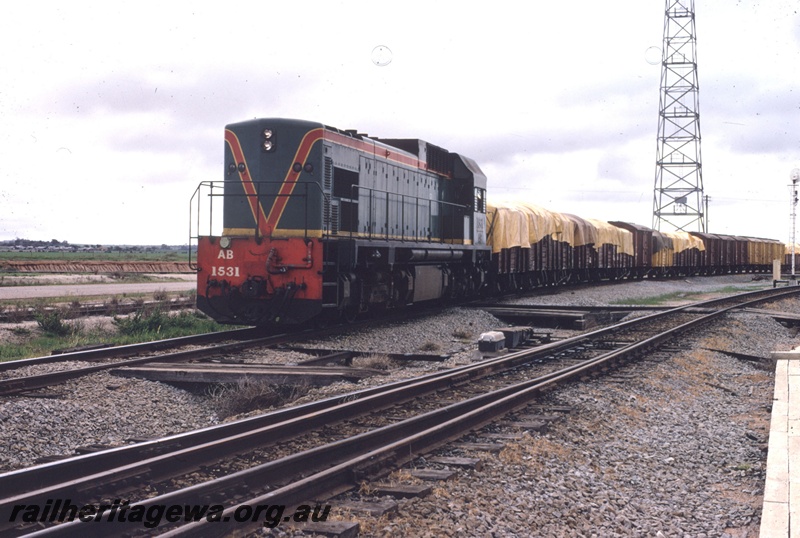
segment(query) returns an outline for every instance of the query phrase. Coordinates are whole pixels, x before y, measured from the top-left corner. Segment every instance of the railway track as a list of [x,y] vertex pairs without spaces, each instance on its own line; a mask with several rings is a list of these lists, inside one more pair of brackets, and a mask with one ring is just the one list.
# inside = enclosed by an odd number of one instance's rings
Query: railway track
[[[734,308],[795,293],[800,289],[746,293],[736,299],[726,298],[669,310],[536,348],[429,375],[331,398],[212,428],[82,456],[0,475],[0,522],[5,522],[14,505],[30,505],[57,498],[82,498],[87,503],[126,497],[131,490],[142,495],[136,504],[144,507],[219,502],[226,507],[222,517],[233,518],[238,505],[294,505],[309,499],[323,498],[352,487],[360,480],[368,480],[528,404],[542,391],[563,382],[623,363],[666,344],[671,339]],[[141,524],[125,528],[107,524],[84,525],[78,522],[54,526],[36,533],[43,536],[104,535],[141,531]],[[234,530],[230,526],[205,521],[159,530],[173,536],[218,535]],[[286,450],[282,457],[280,446],[251,457],[240,456],[313,431],[321,431],[313,448]],[[234,455],[253,464],[217,477],[207,470]],[[140,485],[154,483],[161,494],[145,498]],[[16,535],[34,528],[15,528],[3,523],[3,535]],[[262,525],[260,521],[236,524],[236,532]],[[186,488],[191,474],[203,475]],[[331,429],[345,431],[337,437]]]
[[[29,391],[51,386],[97,372],[110,369],[141,365],[152,362],[181,362],[211,357],[259,346],[275,346],[288,342],[298,342],[311,337],[316,338],[339,333],[342,328],[337,326],[308,328],[302,326],[282,333],[265,335],[263,330],[256,328],[246,328],[119,346],[81,350],[49,356],[0,362],[0,376],[4,376],[3,372],[11,372],[31,366],[63,362],[98,362],[92,366],[72,367],[59,371],[30,375],[5,374],[5,378],[0,378],[0,397],[19,395]],[[413,310],[381,317],[381,323],[390,323],[426,314],[431,309],[417,308]],[[370,324],[374,320],[362,320],[347,325],[349,330],[357,330]],[[188,346],[207,346],[168,353],[159,353],[163,351]]]
[[[11,376],[0,380],[0,396],[10,396],[49,386],[104,370],[121,367],[139,365],[154,361],[165,362],[175,362],[195,359],[254,346],[284,341],[289,335],[258,336],[262,333],[255,329],[248,328],[176,338],[152,342],[105,348],[93,349],[42,357],[0,363],[0,372],[10,372],[30,366],[71,361],[96,362],[97,364],[34,375]],[[185,346],[206,346],[182,351],[167,353],[158,353],[161,351]],[[210,343],[233,340],[229,343],[206,345]],[[143,357],[139,356],[143,354],[149,354]]]

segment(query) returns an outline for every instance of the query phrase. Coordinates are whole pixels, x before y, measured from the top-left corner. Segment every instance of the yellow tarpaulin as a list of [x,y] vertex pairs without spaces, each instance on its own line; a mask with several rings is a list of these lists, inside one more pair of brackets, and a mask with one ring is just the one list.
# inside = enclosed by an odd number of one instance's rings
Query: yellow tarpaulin
[[652,265],[656,267],[671,267],[675,265],[675,255],[691,249],[696,249],[699,251],[705,251],[705,246],[703,240],[686,232],[670,232],[662,231],[660,232],[654,232],[653,250],[652,257]]
[[567,243],[574,247],[591,244],[598,248],[603,244],[616,245],[618,252],[633,255],[633,240],[631,232],[616,227],[605,222],[592,219],[585,219],[573,215],[554,212],[535,205],[523,203],[491,204],[487,205],[487,217],[490,234],[488,241],[494,253],[514,247],[529,248],[548,236],[555,240]]
[[597,228],[599,236],[599,244],[609,244],[617,246],[617,252],[634,256],[634,251],[633,234],[629,231],[600,220],[592,219],[586,219]]
[[499,252],[503,249],[518,247],[527,248],[548,236],[561,238],[563,236],[571,240],[574,231],[570,221],[558,214],[537,206],[519,203],[521,204],[487,205],[487,215],[488,227],[491,232],[486,240],[492,247],[493,254]]
[[673,232],[660,232],[663,234],[671,239],[672,239],[672,250],[677,254],[690,249],[696,249],[700,251],[705,251],[705,246],[702,239],[687,232],[677,231]]

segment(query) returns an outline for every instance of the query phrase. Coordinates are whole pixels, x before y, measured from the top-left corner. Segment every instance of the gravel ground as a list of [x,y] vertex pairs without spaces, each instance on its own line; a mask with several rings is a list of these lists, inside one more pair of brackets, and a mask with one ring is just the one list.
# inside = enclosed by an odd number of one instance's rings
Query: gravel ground
[[[756,363],[738,360],[703,348],[727,350],[767,357],[771,350],[791,348],[798,343],[794,333],[765,316],[738,313],[683,342],[687,349],[661,360],[628,367],[621,376],[594,379],[587,384],[569,386],[547,394],[550,403],[572,407],[574,411],[542,433],[526,433],[520,441],[509,442],[501,453],[478,453],[485,465],[481,471],[462,471],[448,482],[435,484],[433,496],[402,502],[399,514],[391,518],[360,519],[364,536],[404,535],[409,536],[757,536],[763,490],[773,373]],[[158,383],[117,377],[102,373],[50,389],[52,398],[10,398],[0,403],[0,472],[29,465],[40,456],[71,453],[76,447],[97,443],[118,444],[132,438],[150,438],[213,424],[219,420],[212,400]],[[376,329],[367,334],[342,336],[318,345],[371,351],[452,353],[444,364],[416,362],[382,377],[314,389],[303,399],[310,399],[474,360],[476,337],[482,332],[504,325],[484,312],[455,308],[435,318]],[[723,286],[752,287],[749,276],[628,283],[542,295],[524,301],[537,304],[602,304],[666,294],[684,294],[690,301]],[[781,304],[783,311],[800,312],[799,301]],[[441,454],[465,454],[446,449]]]
[[[605,377],[550,392],[546,403],[573,407],[574,411],[543,433],[524,433],[521,441],[508,443],[500,454],[444,450],[440,454],[480,457],[485,465],[480,471],[463,471],[446,483],[438,484],[429,498],[404,501],[398,516],[388,521],[363,520],[368,535],[445,536],[711,536],[758,537],[763,491],[772,388],[772,372],[699,347],[726,348],[763,355],[775,347],[789,347],[785,328],[762,316],[738,315],[724,324],[733,328],[710,330],[694,342],[693,350],[681,352],[661,361],[629,366],[620,373],[636,372],[637,378]],[[743,337],[749,337],[746,347],[736,343]],[[422,458],[414,463],[419,467],[428,467]]]

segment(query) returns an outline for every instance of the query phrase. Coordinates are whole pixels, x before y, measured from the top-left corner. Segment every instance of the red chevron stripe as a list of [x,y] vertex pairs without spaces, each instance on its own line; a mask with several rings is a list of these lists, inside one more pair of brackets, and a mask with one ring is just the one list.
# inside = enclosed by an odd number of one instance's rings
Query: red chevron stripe
[[279,193],[266,220],[266,227],[270,232],[275,229],[285,209],[286,205],[299,177],[300,173],[293,170],[292,165],[297,162],[303,165],[307,160],[314,143],[315,143],[323,138],[323,128],[318,128],[310,131],[304,136],[299,146],[294,158],[290,163],[290,167],[280,188]]
[[[249,167],[247,163],[239,140],[235,133],[226,129],[225,134],[225,139],[234,157],[236,163],[245,163],[245,171],[238,171],[241,183],[246,194],[254,220],[260,223],[259,229],[260,235],[265,235],[265,230],[263,224],[267,220],[256,194],[256,190],[249,173]],[[259,219],[259,212],[262,218]]]

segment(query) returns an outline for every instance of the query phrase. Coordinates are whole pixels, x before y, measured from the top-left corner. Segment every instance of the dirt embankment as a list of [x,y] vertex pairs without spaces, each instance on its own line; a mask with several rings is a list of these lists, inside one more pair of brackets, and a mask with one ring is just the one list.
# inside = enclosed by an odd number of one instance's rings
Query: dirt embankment
[[67,273],[113,273],[117,272],[124,273],[193,273],[187,262],[135,261],[122,261],[118,262],[108,261],[14,261],[0,261],[0,271],[7,272]]

